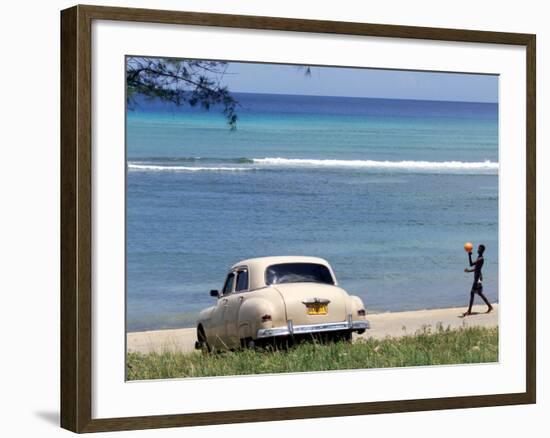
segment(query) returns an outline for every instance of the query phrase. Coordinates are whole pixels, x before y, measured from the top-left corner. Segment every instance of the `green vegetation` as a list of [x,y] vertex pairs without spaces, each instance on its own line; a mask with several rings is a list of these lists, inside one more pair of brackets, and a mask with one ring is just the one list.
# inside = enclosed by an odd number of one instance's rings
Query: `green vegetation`
[[303,343],[288,350],[270,351],[245,350],[215,354],[206,354],[198,352],[187,354],[170,352],[145,354],[129,352],[127,364],[128,379],[133,380],[254,374],[354,369],[478,363],[498,362],[498,328],[465,328],[457,330],[444,329],[440,326],[434,331],[427,327],[414,335],[380,340],[370,339],[359,339],[352,344],[343,342],[322,344],[313,342]]

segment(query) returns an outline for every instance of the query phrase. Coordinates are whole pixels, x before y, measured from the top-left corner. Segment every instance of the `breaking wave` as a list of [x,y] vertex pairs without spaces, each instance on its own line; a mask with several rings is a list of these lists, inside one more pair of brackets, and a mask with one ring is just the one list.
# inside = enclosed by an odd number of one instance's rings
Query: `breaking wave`
[[183,172],[189,172],[212,171],[216,171],[220,172],[229,171],[244,171],[253,170],[253,167],[200,167],[190,166],[158,165],[144,164],[128,163],[128,169],[135,171],[160,171]]
[[499,163],[490,161],[476,162],[448,161],[439,162],[435,161],[386,161],[364,160],[345,160],[323,159],[299,159],[277,158],[252,159],[255,164],[271,166],[305,167],[309,166],[318,167],[338,167],[361,168],[403,169],[406,170],[458,170],[462,169],[471,170],[498,170]]
[[499,163],[487,160],[476,162],[454,161],[417,161],[409,160],[397,161],[318,159],[285,158],[281,157],[251,158],[221,158],[186,157],[182,158],[151,158],[128,162],[129,171],[172,172],[234,172],[256,170],[304,168],[330,168],[366,169],[385,171],[428,173],[439,172],[443,173],[496,174],[499,168]]

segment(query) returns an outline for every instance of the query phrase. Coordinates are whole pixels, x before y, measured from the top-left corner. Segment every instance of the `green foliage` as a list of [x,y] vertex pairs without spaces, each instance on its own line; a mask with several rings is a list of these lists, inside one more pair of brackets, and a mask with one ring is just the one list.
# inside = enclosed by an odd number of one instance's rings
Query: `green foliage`
[[498,328],[467,328],[452,330],[439,326],[434,331],[428,326],[414,335],[380,340],[372,339],[360,339],[352,344],[343,342],[321,344],[312,342],[300,344],[288,350],[274,351],[243,350],[216,354],[193,353],[187,354],[170,352],[145,354],[129,353],[127,357],[128,380],[133,380],[255,374],[318,371],[350,369],[380,368],[498,362]]
[[227,67],[227,62],[213,61],[141,57],[127,57],[126,67],[127,102],[130,109],[136,106],[136,96],[141,95],[154,99],[171,102],[179,106],[186,104],[194,107],[198,105],[207,110],[216,105],[220,105],[223,113],[231,129],[236,129],[237,119],[236,108],[238,104],[225,85],[220,85]]

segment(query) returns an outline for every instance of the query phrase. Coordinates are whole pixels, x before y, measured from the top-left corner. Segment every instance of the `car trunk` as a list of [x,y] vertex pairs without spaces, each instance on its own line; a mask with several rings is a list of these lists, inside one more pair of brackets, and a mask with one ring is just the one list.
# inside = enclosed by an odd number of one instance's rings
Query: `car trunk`
[[[293,325],[315,324],[329,322],[338,322],[345,321],[347,317],[346,304],[347,293],[342,289],[338,287],[330,285],[315,283],[289,283],[273,285],[283,297],[286,307],[287,319],[292,321]],[[323,304],[327,305],[323,310]]]

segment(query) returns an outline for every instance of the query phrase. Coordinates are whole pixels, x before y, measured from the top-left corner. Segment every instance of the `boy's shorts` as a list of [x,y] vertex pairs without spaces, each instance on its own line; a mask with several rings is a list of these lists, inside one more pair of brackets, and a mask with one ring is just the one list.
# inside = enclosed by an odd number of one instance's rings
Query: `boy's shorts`
[[473,293],[481,293],[483,290],[483,286],[481,281],[474,281],[471,291]]

